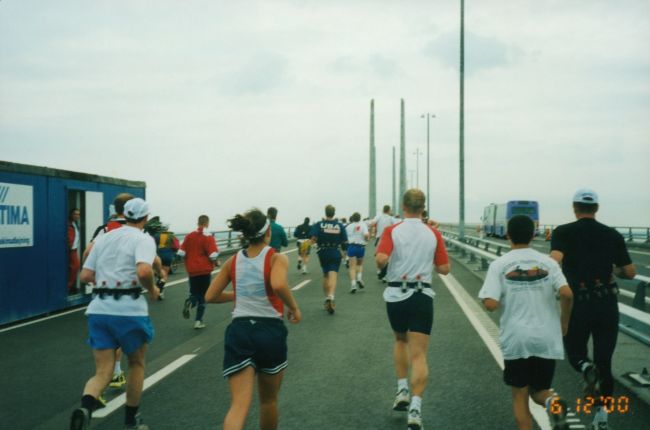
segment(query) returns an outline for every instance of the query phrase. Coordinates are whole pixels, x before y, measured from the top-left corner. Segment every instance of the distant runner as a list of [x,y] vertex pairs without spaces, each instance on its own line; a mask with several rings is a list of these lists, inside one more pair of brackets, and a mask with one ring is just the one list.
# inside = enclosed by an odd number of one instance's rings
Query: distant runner
[[[375,247],[377,247],[380,240],[386,227],[394,224],[399,221],[391,215],[391,207],[388,205],[384,205],[382,214],[378,215],[370,221],[370,225],[374,226],[375,234]],[[379,280],[385,283],[385,277],[388,269],[388,265],[378,269],[377,273]]]
[[345,229],[341,223],[334,219],[335,209],[333,205],[327,205],[325,209],[325,220],[318,222],[311,227],[310,233],[312,242],[318,244],[318,253],[319,260],[323,274],[323,290],[326,298],[324,304],[325,310],[332,315],[335,311],[335,295],[338,272],[342,258],[340,249],[346,250],[347,246],[347,235]]
[[297,245],[299,254],[297,267],[299,271],[302,269],[302,274],[307,274],[307,266],[311,249],[310,220],[307,216],[303,223],[295,228],[294,232],[294,236],[297,240]]
[[346,228],[346,233],[348,237],[349,243],[347,250],[347,255],[350,259],[349,272],[351,283],[350,292],[354,294],[357,290],[357,286],[363,290],[364,284],[362,280],[363,270],[363,260],[365,253],[365,246],[369,237],[369,233],[366,224],[360,221],[362,216],[356,211],[350,218],[351,223]]

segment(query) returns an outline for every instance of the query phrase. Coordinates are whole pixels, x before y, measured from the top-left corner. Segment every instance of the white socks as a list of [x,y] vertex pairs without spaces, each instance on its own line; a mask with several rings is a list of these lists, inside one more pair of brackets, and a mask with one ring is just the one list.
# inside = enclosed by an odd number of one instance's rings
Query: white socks
[[410,403],[409,410],[414,410],[421,411],[421,406],[422,398],[418,396],[412,396],[411,399]]
[[400,391],[404,389],[408,391],[409,391],[408,379],[406,378],[401,378],[403,379],[398,379],[397,384],[397,390]]
[[356,287],[357,283],[357,281],[356,280],[352,280],[351,282],[351,286],[354,288]]
[[362,281],[362,272],[360,272],[356,274],[356,277],[357,281]]
[[121,372],[121,364],[120,360],[116,360],[115,362],[114,369],[114,374],[120,374]]

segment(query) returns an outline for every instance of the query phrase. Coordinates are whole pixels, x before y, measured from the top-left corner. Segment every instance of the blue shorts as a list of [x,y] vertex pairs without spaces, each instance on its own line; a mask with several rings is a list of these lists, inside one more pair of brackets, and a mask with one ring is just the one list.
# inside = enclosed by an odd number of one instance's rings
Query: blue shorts
[[227,377],[240,371],[249,366],[253,367],[256,371],[268,374],[277,374],[287,367],[287,336],[288,332],[282,320],[278,318],[243,317],[234,318],[230,325],[226,328],[224,346],[223,376]]
[[364,258],[365,252],[365,245],[351,244],[348,246],[347,253],[348,257]]
[[94,350],[113,349],[121,347],[127,355],[136,351],[145,343],[150,343],[154,335],[154,330],[149,316],[124,316],[93,314],[87,315],[89,336],[87,342]]
[[161,264],[167,267],[171,266],[175,256],[175,252],[172,249],[168,248],[162,248],[157,250],[157,253],[161,260]]
[[324,275],[330,272],[338,272],[340,265],[342,257],[340,252],[338,248],[329,248],[325,249],[318,250],[318,255],[319,261]]

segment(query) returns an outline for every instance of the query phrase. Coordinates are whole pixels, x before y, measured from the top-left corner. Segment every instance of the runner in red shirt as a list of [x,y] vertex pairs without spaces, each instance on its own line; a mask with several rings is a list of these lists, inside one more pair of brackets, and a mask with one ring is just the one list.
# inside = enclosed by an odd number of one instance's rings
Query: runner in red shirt
[[190,292],[189,296],[185,301],[182,312],[183,318],[189,319],[190,313],[190,308],[197,307],[194,329],[201,329],[205,327],[203,320],[205,309],[205,294],[210,284],[211,278],[211,274],[215,266],[219,252],[214,237],[208,232],[209,222],[209,218],[206,214],[198,217],[198,229],[186,236],[178,252],[179,256],[184,257],[186,270],[189,276]]

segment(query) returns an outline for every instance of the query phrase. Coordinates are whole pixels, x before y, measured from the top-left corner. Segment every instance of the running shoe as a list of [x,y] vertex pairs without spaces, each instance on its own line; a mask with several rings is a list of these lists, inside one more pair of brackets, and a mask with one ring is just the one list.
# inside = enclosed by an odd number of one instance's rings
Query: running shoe
[[99,409],[106,407],[107,401],[103,395],[103,393],[98,396],[96,404],[96,408]]
[[302,266],[302,261],[300,260],[298,260],[297,267],[298,270],[300,270]]
[[567,405],[565,401],[561,399],[556,399],[552,401],[554,404],[552,409],[548,411],[549,415],[550,422],[553,430],[569,430],[569,424],[567,421],[567,411],[568,413]]
[[357,289],[356,285],[352,285],[350,289],[350,293],[353,294],[355,294],[357,290]]
[[335,307],[334,300],[329,298],[325,300],[324,305],[325,309],[329,314],[333,314],[335,310]]
[[85,408],[78,408],[73,411],[71,416],[70,423],[70,430],[85,430],[89,428],[90,418],[90,411]]
[[365,288],[365,286],[362,280],[357,280],[357,284],[360,289],[361,289]]
[[184,319],[189,319],[190,315],[191,299],[189,298],[187,298],[184,303],[183,309],[182,311],[182,315]]
[[303,266],[302,270],[302,274],[304,275],[308,273],[306,266]]
[[160,301],[164,300],[165,296],[164,291],[160,291],[159,294],[158,301]]
[[595,364],[590,362],[583,371],[584,385],[584,392],[585,396],[591,396],[595,398],[599,397],[600,385],[600,377],[599,372]]
[[423,428],[422,424],[421,413],[420,411],[415,409],[411,409],[408,413],[408,417],[407,424],[409,430],[422,430]]
[[122,371],[118,373],[114,373],[113,377],[110,383],[109,384],[110,387],[115,388],[119,388],[125,385],[126,383],[126,379],[125,375],[123,371]]
[[136,420],[135,424],[131,425],[126,425],[125,423],[124,430],[149,430],[149,426],[143,423],[139,413],[137,414],[136,415]]
[[590,425],[589,429],[592,430],[608,430],[611,428],[608,426],[608,422],[605,422],[602,421],[598,422],[594,422]]
[[202,329],[206,327],[206,325],[201,321],[196,321],[194,325],[194,329]]
[[410,395],[408,390],[403,388],[397,392],[393,406],[393,410],[398,411],[407,411],[410,404]]

